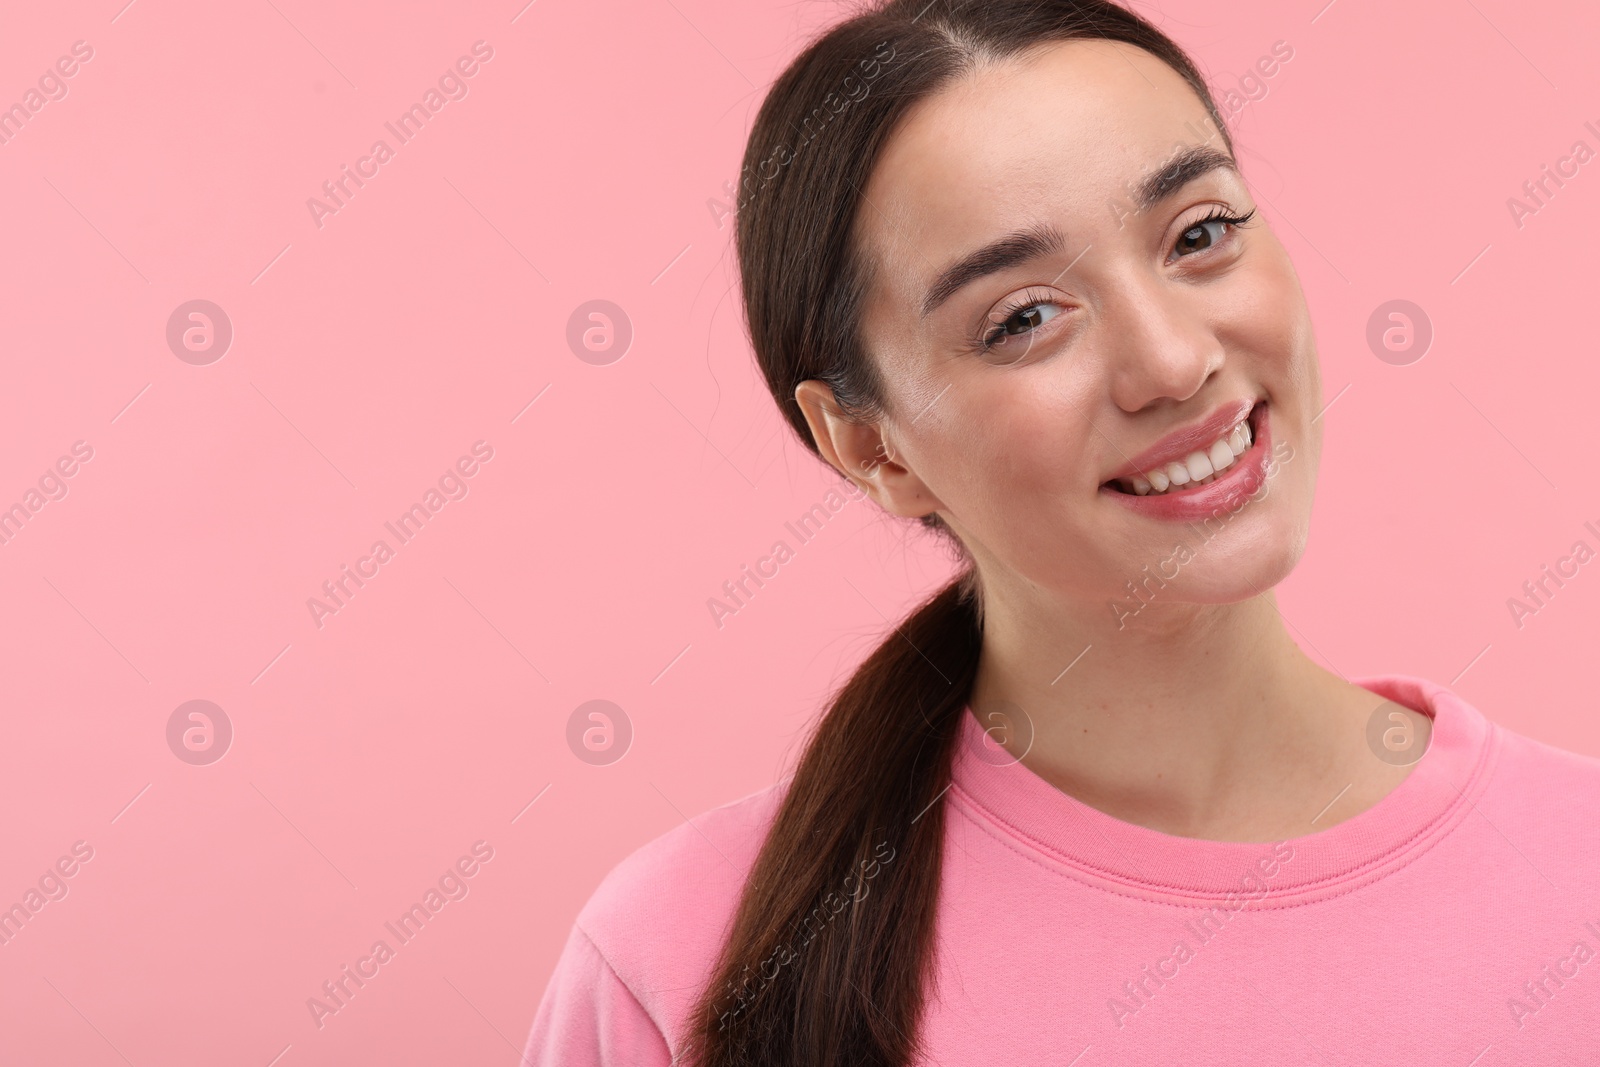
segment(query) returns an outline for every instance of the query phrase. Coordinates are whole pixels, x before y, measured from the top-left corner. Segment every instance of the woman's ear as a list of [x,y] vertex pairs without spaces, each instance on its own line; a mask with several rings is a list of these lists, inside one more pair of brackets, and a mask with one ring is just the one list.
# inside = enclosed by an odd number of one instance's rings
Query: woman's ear
[[842,412],[829,385],[819,379],[809,379],[796,386],[795,396],[820,452],[825,460],[848,479],[858,485],[885,511],[905,517],[921,517],[943,506],[916,474],[897,457],[881,421],[866,422],[851,418]]

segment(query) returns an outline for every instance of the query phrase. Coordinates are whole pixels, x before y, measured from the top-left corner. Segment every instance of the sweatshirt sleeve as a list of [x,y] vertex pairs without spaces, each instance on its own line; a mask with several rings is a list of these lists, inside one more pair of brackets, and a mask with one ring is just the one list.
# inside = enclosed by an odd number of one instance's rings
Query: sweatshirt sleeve
[[660,1030],[588,936],[575,923],[537,1010],[521,1063],[525,1067],[669,1067],[672,1055]]

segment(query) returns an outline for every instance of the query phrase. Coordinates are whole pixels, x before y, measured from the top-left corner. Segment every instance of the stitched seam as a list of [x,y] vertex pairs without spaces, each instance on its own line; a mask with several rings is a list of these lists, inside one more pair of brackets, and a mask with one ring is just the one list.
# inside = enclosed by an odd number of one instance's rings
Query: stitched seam
[[[1285,910],[1334,899],[1382,880],[1403,869],[1444,840],[1465,820],[1465,813],[1421,845],[1415,845],[1417,840],[1470,806],[1486,791],[1494,769],[1490,764],[1498,755],[1501,733],[1496,723],[1489,722],[1483,749],[1467,783],[1439,816],[1379,857],[1352,870],[1296,885],[1295,893],[1314,892],[1348,879],[1353,883],[1342,891],[1316,895],[1312,899],[1238,910]],[[1159,900],[1084,877],[1082,871],[1092,872],[1110,880],[1130,883],[1128,876],[1066,856],[998,818],[958,784],[952,782],[952,792],[959,795],[957,807],[963,817],[1025,859],[1046,870],[1102,892],[1127,899],[1185,909],[1210,910],[1223,902],[1221,894],[1207,903]],[[1375,875],[1370,873],[1385,860],[1412,846],[1391,868]],[[1143,883],[1166,893],[1180,894],[1196,892],[1153,883]],[[1060,866],[1045,862],[1045,856]]]
[[676,1053],[661,1023],[644,1003],[630,983],[624,978],[595,938],[576,920],[573,925],[599,956],[607,969],[627,993],[656,1030],[662,1042],[676,1059]]

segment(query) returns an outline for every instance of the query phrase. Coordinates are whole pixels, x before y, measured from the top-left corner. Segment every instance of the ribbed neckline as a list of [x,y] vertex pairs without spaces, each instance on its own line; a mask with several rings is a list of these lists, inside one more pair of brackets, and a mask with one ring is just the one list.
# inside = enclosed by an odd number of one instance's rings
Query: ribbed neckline
[[[1208,906],[1231,894],[1249,893],[1252,907],[1289,907],[1344,893],[1404,866],[1440,840],[1469,813],[1491,774],[1499,732],[1479,711],[1442,685],[1403,674],[1352,679],[1353,684],[1430,716],[1434,721],[1428,750],[1400,784],[1371,808],[1328,828],[1277,844],[1277,864],[1260,862],[1274,855],[1274,843],[1222,842],[1174,836],[1114,818],[1060,791],[1019,762],[996,765],[979,757],[985,742],[983,729],[969,706],[964,712],[961,741],[954,756],[951,798],[955,807],[990,832],[1006,836],[1048,867],[1112,893],[1170,903]],[[1247,877],[1253,873],[1266,884],[1265,895]]]

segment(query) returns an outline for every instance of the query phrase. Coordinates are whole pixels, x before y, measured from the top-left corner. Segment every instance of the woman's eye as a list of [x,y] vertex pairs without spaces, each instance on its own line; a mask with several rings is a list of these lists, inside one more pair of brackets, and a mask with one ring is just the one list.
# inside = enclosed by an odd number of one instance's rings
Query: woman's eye
[[[1199,223],[1185,231],[1180,237],[1177,246],[1181,253],[1185,251],[1199,251],[1211,246],[1215,241],[1208,233],[1208,227],[1226,225],[1225,220],[1215,219]],[[1220,232],[1215,239],[1220,239]]]
[[1059,314],[1060,310],[1055,304],[1043,302],[1034,302],[1021,307],[1010,314],[994,329],[985,337],[985,347],[991,347],[1002,342],[1004,337],[1030,333]]
[[[1179,258],[1188,253],[1205,250],[1216,244],[1224,234],[1221,228],[1244,225],[1256,214],[1253,210],[1242,216],[1219,214],[1198,221],[1180,235],[1176,247],[1179,251]],[[1214,236],[1211,227],[1219,227]]]

